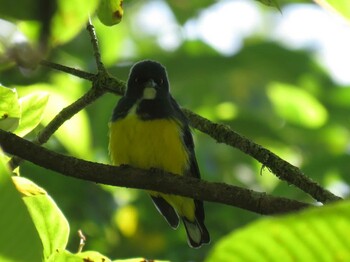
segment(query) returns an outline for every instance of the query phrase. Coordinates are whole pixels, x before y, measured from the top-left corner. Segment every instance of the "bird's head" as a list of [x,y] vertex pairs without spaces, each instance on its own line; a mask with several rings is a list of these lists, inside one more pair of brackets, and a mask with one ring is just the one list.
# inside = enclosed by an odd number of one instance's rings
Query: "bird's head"
[[129,76],[127,84],[126,96],[131,97],[138,99],[153,100],[151,99],[163,98],[169,96],[169,84],[166,71],[164,67],[159,63],[154,61],[147,60],[136,63],[133,67],[132,66]]

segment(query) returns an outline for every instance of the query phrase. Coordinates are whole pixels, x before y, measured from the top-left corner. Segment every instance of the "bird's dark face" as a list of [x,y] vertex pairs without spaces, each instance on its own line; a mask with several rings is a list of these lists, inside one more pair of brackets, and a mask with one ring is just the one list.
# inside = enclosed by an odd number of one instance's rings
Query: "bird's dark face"
[[131,98],[149,100],[165,98],[169,96],[169,84],[166,71],[164,67],[159,63],[154,61],[146,60],[137,63],[132,67],[127,84],[126,96]]

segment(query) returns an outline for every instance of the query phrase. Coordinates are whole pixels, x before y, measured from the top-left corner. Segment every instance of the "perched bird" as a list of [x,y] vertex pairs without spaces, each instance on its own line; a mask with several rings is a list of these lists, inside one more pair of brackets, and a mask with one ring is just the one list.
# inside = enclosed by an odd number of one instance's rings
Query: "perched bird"
[[[200,174],[194,151],[194,143],[187,119],[174,99],[169,92],[169,83],[166,70],[162,65],[154,61],[147,60],[136,63],[131,69],[127,83],[127,88],[124,96],[118,102],[114,109],[110,125],[109,144],[109,152],[114,165],[127,165],[144,169],[157,168],[173,174],[200,178]],[[152,191],[148,191],[156,207],[172,228],[177,229],[180,216],[186,229],[189,245],[194,248],[198,248],[203,244],[210,243],[210,236],[204,224],[205,215],[202,201],[180,196]]]

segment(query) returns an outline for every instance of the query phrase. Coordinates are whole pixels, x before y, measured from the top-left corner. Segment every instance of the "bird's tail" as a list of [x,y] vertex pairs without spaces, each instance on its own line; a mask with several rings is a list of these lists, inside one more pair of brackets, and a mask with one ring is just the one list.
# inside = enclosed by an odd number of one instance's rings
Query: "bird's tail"
[[189,245],[194,248],[198,248],[202,246],[202,244],[207,244],[210,242],[210,238],[209,233],[204,224],[205,223],[200,223],[197,219],[193,222],[189,220],[185,217],[181,217],[184,224],[186,231]]

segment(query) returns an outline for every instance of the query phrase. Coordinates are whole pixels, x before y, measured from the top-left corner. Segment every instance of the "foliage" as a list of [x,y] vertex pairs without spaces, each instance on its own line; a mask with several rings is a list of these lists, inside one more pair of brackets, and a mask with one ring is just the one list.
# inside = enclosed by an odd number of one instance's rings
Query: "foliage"
[[[263,219],[257,215],[229,207],[206,203],[207,224],[212,236],[212,244],[194,251],[187,247],[184,228],[172,232],[156,212],[144,193],[135,190],[97,185],[60,176],[26,162],[22,164],[19,173],[28,179],[15,176],[12,183],[4,154],[0,154],[1,209],[0,224],[0,261],[38,261],[43,257],[48,261],[81,261],[81,257],[94,261],[106,256],[116,258],[147,257],[180,261],[217,261],[221,258],[231,260],[256,255],[258,260],[276,260],[298,258],[289,254],[298,254],[300,259],[315,259],[317,254],[322,254],[331,260],[334,253],[340,260],[348,258],[349,243],[344,236],[350,226],[347,201],[282,217]],[[350,91],[334,82],[309,50],[291,50],[258,34],[247,36],[239,52],[231,56],[224,56],[201,40],[182,39],[176,48],[167,48],[162,45],[161,37],[164,32],[147,32],[142,20],[148,2],[140,1],[125,1],[123,22],[113,27],[105,27],[95,17],[93,21],[100,42],[102,59],[111,74],[125,80],[132,61],[148,58],[157,60],[167,66],[174,97],[184,106],[212,120],[230,125],[234,130],[265,146],[283,158],[298,166],[308,175],[326,187],[348,187],[348,148],[349,132],[348,115]],[[98,0],[48,1],[54,3],[42,6],[46,12],[38,8],[41,1],[20,0],[19,7],[0,0],[0,6],[6,6],[0,13],[0,17],[12,21],[9,34],[0,31],[0,128],[31,139],[63,108],[80,97],[87,90],[88,82],[37,65],[42,57],[89,71],[95,71],[90,42],[83,28],[87,21],[87,14],[93,14],[98,5]],[[203,178],[210,181],[220,181],[310,202],[309,197],[281,182],[248,156],[222,145],[215,144],[209,137],[194,131],[197,156]],[[107,148],[108,121],[117,98],[107,95],[91,106],[80,112],[62,126],[46,146],[53,150],[98,162],[109,163]],[[180,28],[203,11],[217,4],[213,1],[149,1],[167,7],[175,21],[175,27]],[[331,4],[348,20],[348,1],[320,1]],[[87,238],[84,250],[97,250],[73,253],[79,246],[78,228],[82,230]],[[259,1],[282,10],[288,4],[301,1],[264,1]],[[264,8],[258,3],[262,13],[266,15],[274,9]],[[323,241],[333,239],[331,245],[325,245]],[[23,41],[9,35],[21,35]]]
[[206,261],[310,261],[347,261],[350,257],[350,243],[346,233],[350,229],[349,216],[349,201],[333,204],[319,208],[311,208],[301,213],[280,217],[262,219],[236,231],[223,238],[213,249]]

